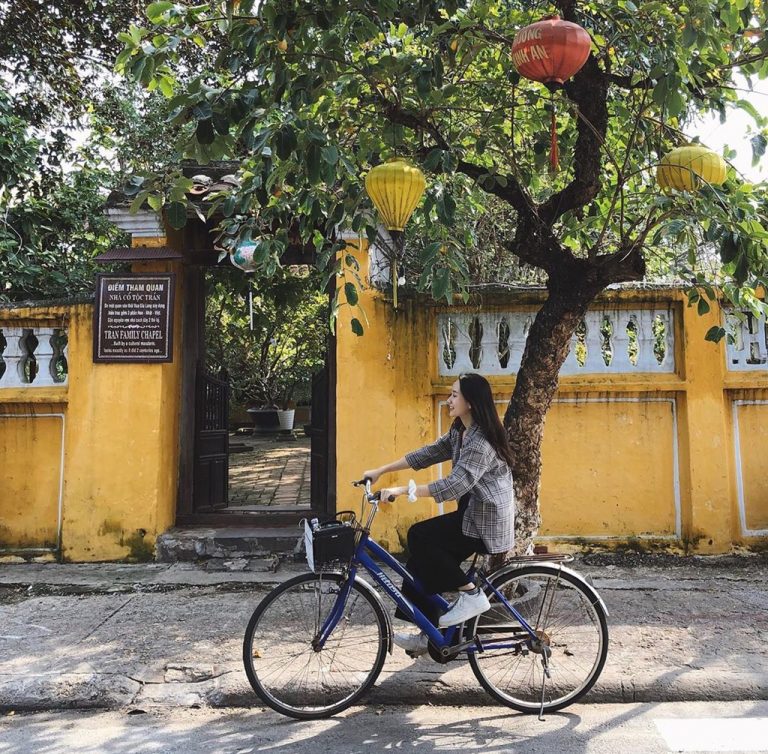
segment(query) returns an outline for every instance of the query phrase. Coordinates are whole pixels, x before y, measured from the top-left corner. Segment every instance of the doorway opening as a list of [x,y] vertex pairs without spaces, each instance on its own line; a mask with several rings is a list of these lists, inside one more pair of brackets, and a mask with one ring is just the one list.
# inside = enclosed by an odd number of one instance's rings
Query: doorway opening
[[203,291],[204,310],[203,343],[195,381],[195,422],[193,502],[189,523],[256,526],[292,524],[307,516],[323,515],[335,508],[332,447],[335,374],[335,343],[328,330],[329,298],[318,273],[309,265],[291,265],[278,270],[267,280],[258,280],[229,264],[204,268]]

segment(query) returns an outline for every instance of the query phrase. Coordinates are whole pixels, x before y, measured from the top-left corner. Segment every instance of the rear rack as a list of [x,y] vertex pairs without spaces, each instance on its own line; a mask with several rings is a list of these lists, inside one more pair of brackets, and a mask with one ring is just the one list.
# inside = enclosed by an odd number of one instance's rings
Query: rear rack
[[512,563],[525,563],[548,562],[571,562],[574,560],[574,556],[570,554],[546,553],[539,554],[515,556],[505,560],[504,565]]

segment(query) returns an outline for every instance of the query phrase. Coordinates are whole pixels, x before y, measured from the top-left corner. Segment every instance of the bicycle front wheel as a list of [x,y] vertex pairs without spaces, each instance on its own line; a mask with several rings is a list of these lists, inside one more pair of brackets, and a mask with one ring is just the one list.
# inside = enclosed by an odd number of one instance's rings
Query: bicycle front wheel
[[[605,663],[608,646],[608,632],[605,612],[601,604],[578,578],[555,567],[532,564],[501,575],[491,582],[537,633],[537,641],[527,641],[529,635],[500,600],[493,594],[489,595],[491,609],[478,617],[469,627],[468,636],[478,635],[486,650],[481,653],[470,653],[469,660],[476,677],[489,694],[505,705],[526,713],[558,710],[578,700],[594,685]],[[545,666],[549,672],[545,677]]]
[[299,719],[312,719],[330,716],[349,707],[373,685],[383,666],[389,642],[389,631],[386,617],[378,600],[356,582],[352,584],[342,616],[322,648],[316,650],[313,643],[334,606],[346,580],[340,573],[321,574],[308,573],[294,577],[276,588],[262,600],[251,617],[244,639],[243,654],[246,673],[253,688],[262,701],[278,712]]

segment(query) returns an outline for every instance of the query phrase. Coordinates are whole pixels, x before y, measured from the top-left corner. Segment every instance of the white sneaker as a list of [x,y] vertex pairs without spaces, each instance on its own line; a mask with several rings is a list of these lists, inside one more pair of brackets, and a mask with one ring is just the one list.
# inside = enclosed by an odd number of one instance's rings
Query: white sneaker
[[466,592],[460,592],[457,600],[449,610],[439,618],[438,626],[442,628],[460,624],[485,612],[491,607],[487,597],[481,589],[478,594],[471,595]]
[[405,650],[407,654],[414,658],[418,657],[428,652],[428,646],[429,640],[426,634],[422,632],[417,633],[403,632],[396,632],[393,637],[393,641],[395,645]]

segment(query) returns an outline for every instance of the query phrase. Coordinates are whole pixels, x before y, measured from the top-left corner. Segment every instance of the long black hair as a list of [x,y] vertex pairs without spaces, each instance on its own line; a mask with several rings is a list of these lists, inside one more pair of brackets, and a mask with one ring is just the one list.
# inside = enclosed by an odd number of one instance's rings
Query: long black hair
[[[487,379],[478,374],[470,373],[459,376],[460,393],[471,407],[473,421],[477,424],[499,457],[511,467],[513,463],[513,455],[509,443],[507,434],[500,420],[495,406],[491,387]],[[454,425],[457,429],[462,430],[464,425],[458,417]]]

